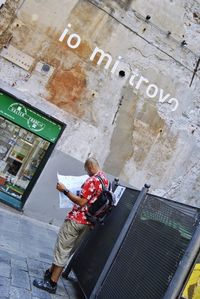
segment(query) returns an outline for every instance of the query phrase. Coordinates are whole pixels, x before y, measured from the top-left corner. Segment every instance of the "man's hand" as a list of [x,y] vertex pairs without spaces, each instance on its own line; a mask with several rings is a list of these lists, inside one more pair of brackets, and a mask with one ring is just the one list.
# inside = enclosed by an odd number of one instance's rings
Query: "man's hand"
[[[87,203],[87,199],[81,197],[73,194],[73,193],[68,191],[67,196],[72,202],[82,207],[83,206]],[[61,192],[62,192],[67,189],[66,188],[64,185],[65,184],[60,183],[57,183],[56,188],[58,190]]]
[[64,184],[58,182],[56,186],[56,189],[61,192],[62,192],[66,189],[64,185]]

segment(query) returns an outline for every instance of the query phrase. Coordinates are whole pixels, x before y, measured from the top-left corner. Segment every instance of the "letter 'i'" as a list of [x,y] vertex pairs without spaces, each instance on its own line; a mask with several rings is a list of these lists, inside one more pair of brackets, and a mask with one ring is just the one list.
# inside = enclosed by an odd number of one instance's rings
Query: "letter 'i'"
[[111,72],[113,75],[116,70],[120,62],[120,59],[123,57],[119,56],[118,57],[118,61],[117,59],[111,70]]
[[69,31],[69,27],[70,29],[71,28],[71,24],[68,24],[67,26],[68,28],[65,28],[59,39],[60,42],[62,42]]

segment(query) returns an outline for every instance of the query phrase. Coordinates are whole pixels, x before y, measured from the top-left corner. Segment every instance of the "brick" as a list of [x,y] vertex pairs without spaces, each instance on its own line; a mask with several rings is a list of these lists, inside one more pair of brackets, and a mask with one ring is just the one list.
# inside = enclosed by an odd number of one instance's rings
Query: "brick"
[[39,278],[43,277],[45,269],[44,266],[43,262],[33,259],[29,258],[27,260],[28,268],[30,275],[36,277],[41,277]]
[[62,296],[63,296],[67,293],[66,292],[65,288],[61,279],[58,281],[58,282],[56,294]]
[[29,271],[32,270],[36,269],[40,269],[44,270],[44,266],[43,262],[40,261],[35,259],[28,258],[27,261]]
[[13,269],[12,267],[11,277],[12,275],[11,284],[12,286],[16,286],[16,287],[25,289],[30,290],[30,282],[28,272],[21,270],[16,267],[14,267]]
[[2,262],[0,262],[0,271],[1,275],[5,277],[10,278],[10,275],[11,267],[10,263]]
[[14,268],[15,267],[21,270],[28,271],[27,263],[25,258],[21,258],[17,257],[15,258],[11,258],[11,268]]
[[32,276],[36,278],[43,278],[44,276],[44,270],[40,269],[33,269],[29,271],[30,276]]
[[32,299],[31,296],[31,295],[30,291],[24,289],[13,287],[11,287],[10,290],[10,298],[8,299]]
[[9,264],[11,259],[11,254],[6,251],[2,250],[0,250],[0,262],[4,262]]
[[59,296],[61,295],[55,294],[51,295],[52,299],[76,299],[78,298],[69,297],[65,292],[65,295],[63,296]]
[[26,258],[23,256],[17,255],[19,254],[13,254],[12,252],[11,259],[16,260],[22,261],[26,261]]
[[[41,253],[39,254],[41,258],[41,260],[44,260],[50,263],[52,262],[53,256],[45,253]],[[52,251],[53,253],[53,250]]]
[[2,298],[6,297],[4,298],[9,298],[10,284],[10,279],[9,279],[5,277],[0,276],[0,299],[2,296]]
[[43,266],[45,270],[50,268],[52,264],[52,263],[43,262]]

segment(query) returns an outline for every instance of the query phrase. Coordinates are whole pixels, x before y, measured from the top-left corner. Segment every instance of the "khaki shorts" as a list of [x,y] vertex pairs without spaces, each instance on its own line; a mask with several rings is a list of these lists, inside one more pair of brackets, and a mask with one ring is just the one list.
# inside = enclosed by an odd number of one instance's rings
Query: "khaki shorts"
[[69,220],[65,220],[59,231],[57,239],[54,250],[54,256],[53,263],[58,266],[63,267],[67,265],[70,255],[74,250],[74,248],[83,236],[83,234],[86,230],[88,226],[83,224],[80,224],[74,221]]

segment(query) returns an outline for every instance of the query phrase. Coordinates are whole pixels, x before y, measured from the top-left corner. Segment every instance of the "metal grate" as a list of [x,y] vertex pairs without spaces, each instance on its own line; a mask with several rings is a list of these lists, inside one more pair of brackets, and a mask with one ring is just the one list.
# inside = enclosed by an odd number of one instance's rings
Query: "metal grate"
[[110,298],[120,299],[124,298],[129,299],[161,299],[164,295],[183,255],[187,247],[195,229],[196,217],[195,212],[192,217],[185,213],[181,207],[179,210],[179,203],[175,207],[170,205],[169,201],[150,195],[148,195],[136,218],[132,223],[120,249],[108,273],[96,298],[101,299],[112,299]]
[[82,245],[79,251],[79,253],[73,264],[73,269],[79,281],[79,283],[85,295],[89,297],[103,269],[105,264],[122,229],[131,211],[139,193],[139,191],[126,188],[126,189],[121,199],[118,204],[114,209],[109,217],[107,218],[104,226],[99,226],[93,231],[89,234],[89,238]]
[[169,201],[165,199],[151,195],[148,195],[140,217],[144,220],[155,220],[179,231],[183,237],[190,240],[194,231],[194,226],[197,220],[198,214],[197,209],[180,204],[180,203]]

